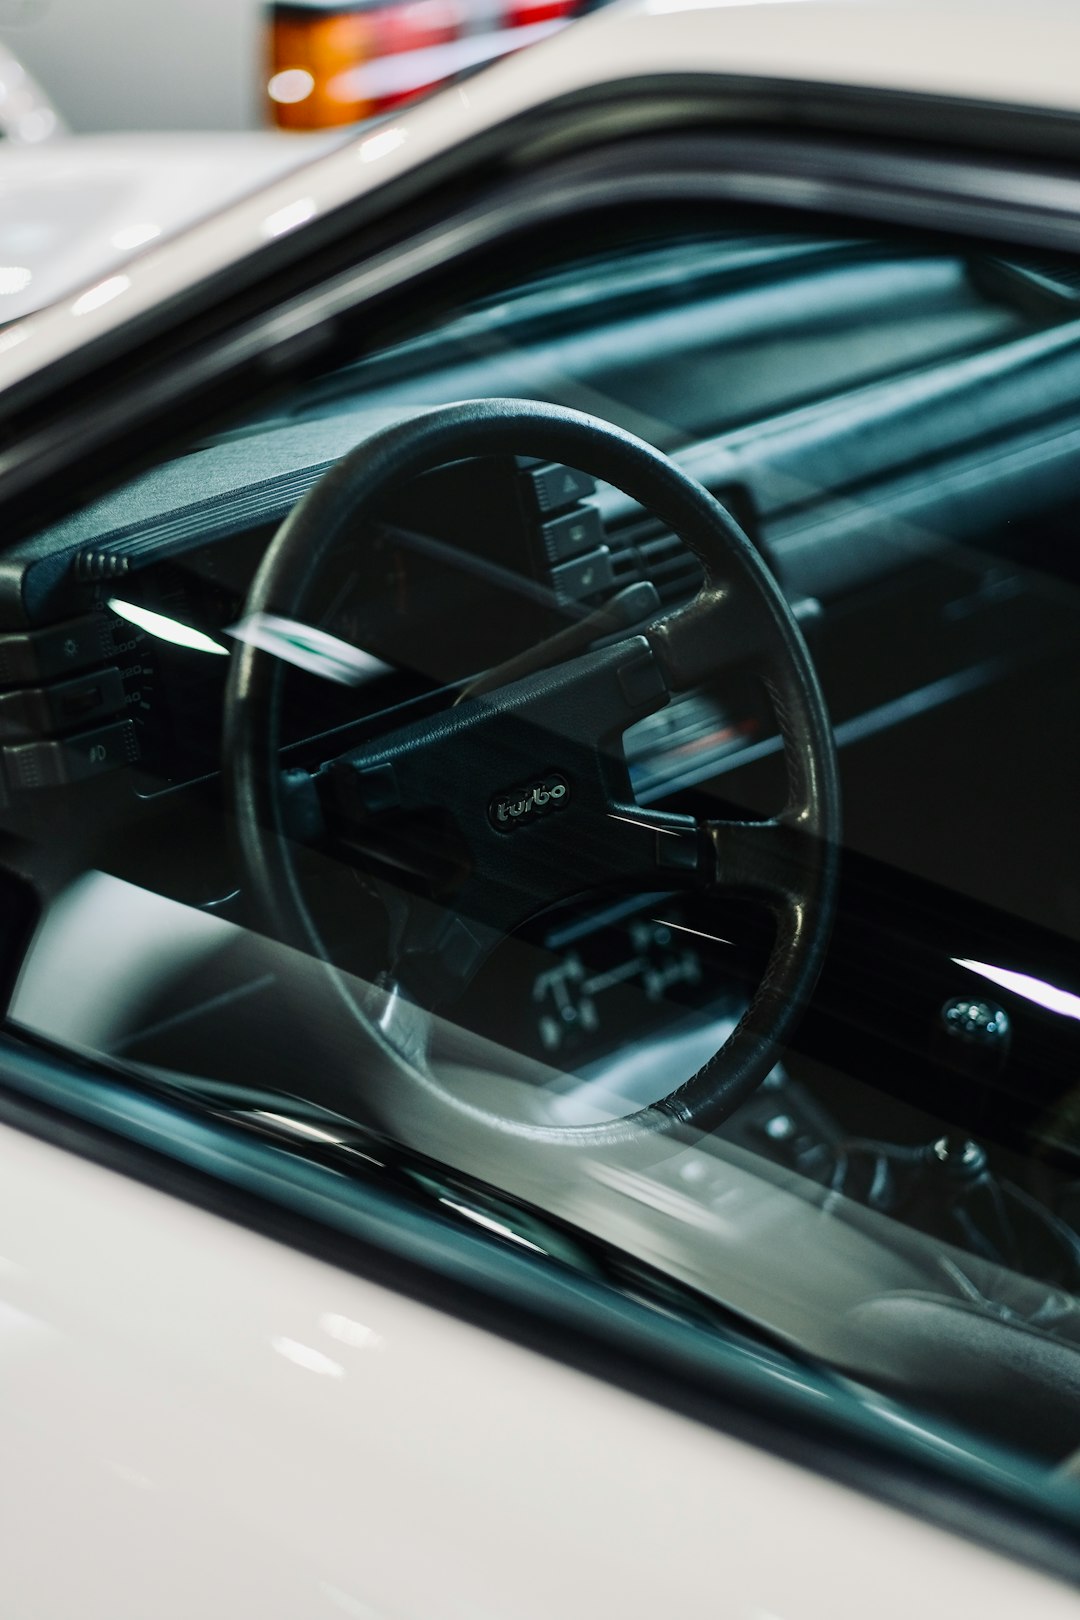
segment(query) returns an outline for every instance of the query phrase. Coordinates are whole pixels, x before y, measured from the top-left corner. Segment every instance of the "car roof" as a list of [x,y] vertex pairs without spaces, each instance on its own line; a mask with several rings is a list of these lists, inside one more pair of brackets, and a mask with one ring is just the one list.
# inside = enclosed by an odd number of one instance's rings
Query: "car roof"
[[1080,8],[1069,0],[921,0],[619,0],[541,43],[440,92],[310,164],[300,167],[165,244],[149,249],[102,282],[0,331],[0,389],[9,385],[324,215],[543,107],[594,92],[598,87],[717,77],[729,85],[811,86],[838,95],[857,89],[981,105],[1045,110],[1073,117],[1080,113]]

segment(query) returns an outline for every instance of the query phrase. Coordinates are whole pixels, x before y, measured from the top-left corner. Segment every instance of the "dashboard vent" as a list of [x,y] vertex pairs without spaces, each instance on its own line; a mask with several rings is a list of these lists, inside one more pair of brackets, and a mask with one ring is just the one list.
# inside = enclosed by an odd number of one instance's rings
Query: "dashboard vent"
[[702,570],[698,561],[679,539],[655,520],[647,518],[608,530],[606,537],[615,587],[620,588],[642,580],[653,583],[665,608],[677,605],[687,600],[697,591],[702,579]]

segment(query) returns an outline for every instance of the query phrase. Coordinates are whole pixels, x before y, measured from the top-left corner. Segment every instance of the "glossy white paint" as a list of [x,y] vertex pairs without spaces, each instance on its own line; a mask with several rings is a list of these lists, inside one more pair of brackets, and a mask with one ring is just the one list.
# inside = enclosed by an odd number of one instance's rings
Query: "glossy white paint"
[[150,244],[166,240],[193,223],[342,143],[340,133],[293,136],[267,132],[246,134],[68,137],[28,149],[0,143],[0,326],[83,288],[108,274]]
[[945,1620],[972,1613],[985,1620],[1074,1616],[1076,1595],[1048,1580],[772,1457],[395,1294],[4,1127],[0,1132],[0,1499],[3,1612],[20,1620],[192,1620],[191,1615],[293,1620],[551,1620],[551,1616],[632,1620],[706,1613],[726,1620]]
[[264,245],[266,221],[303,202],[306,220],[377,187],[427,160],[556,97],[595,85],[629,79],[701,72],[883,88],[1080,112],[1080,10],[1062,0],[1033,0],[1022,8],[1010,0],[625,0],[407,111],[393,125],[366,136],[223,214],[185,233],[169,250],[145,253],[122,296],[72,324],[73,303],[52,308],[0,336],[0,388]]

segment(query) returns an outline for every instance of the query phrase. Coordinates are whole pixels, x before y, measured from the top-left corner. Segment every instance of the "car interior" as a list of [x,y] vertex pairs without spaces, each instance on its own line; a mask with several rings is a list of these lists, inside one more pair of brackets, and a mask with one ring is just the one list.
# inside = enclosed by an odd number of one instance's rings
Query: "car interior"
[[397,1152],[470,1188],[503,1236],[543,1248],[537,1217],[596,1238],[695,1299],[718,1304],[770,1344],[925,1416],[1069,1474],[1080,1451],[1080,730],[1078,483],[1080,476],[1080,269],[1054,255],[728,206],[606,216],[574,242],[535,243],[488,267],[466,290],[183,446],[0,555],[0,988],[19,1037],[269,1132]]

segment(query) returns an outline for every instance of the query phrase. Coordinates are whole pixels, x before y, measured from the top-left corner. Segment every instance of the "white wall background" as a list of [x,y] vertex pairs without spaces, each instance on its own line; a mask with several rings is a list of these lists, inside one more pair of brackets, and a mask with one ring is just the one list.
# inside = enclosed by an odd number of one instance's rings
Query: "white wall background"
[[262,0],[0,0],[0,37],[41,84],[73,130],[251,129],[262,125],[260,82],[263,75]]

